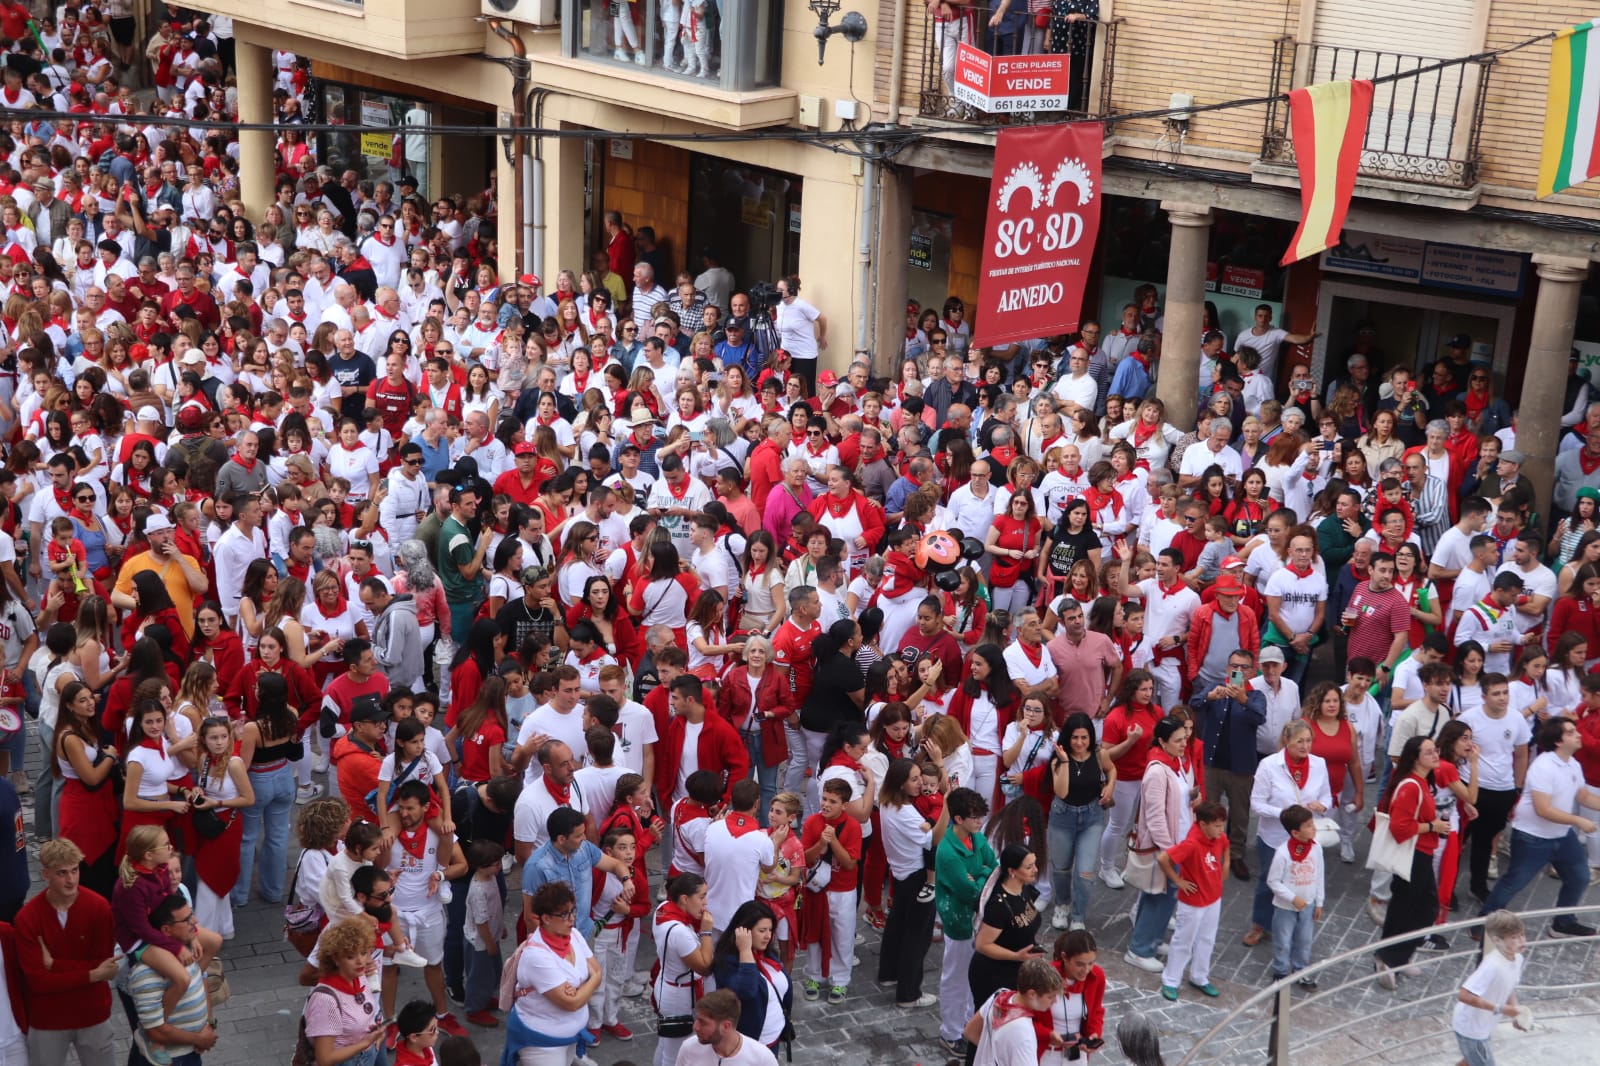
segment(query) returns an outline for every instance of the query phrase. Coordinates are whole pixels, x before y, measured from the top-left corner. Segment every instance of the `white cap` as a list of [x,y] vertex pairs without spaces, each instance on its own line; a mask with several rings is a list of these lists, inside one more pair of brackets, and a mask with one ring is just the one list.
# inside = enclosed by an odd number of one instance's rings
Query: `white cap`
[[174,530],[175,526],[167,516],[162,514],[152,514],[146,519],[144,530],[147,535],[154,532],[169,531]]
[[135,416],[137,421],[145,421],[160,422],[162,418],[161,412],[155,407],[151,405],[145,405],[138,409]]

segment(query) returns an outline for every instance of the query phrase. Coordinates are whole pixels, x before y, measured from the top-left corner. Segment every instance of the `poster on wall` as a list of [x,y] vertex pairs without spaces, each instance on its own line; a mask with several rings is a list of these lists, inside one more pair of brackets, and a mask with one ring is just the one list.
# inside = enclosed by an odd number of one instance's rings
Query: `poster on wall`
[[1339,244],[1323,253],[1323,270],[1381,278],[1389,281],[1501,297],[1518,297],[1522,292],[1526,275],[1527,255],[1447,244],[1410,238],[1344,230]]
[[980,273],[978,307],[971,344],[985,346],[1076,331],[1100,222],[1101,197],[1102,125],[1083,123],[1001,130],[997,138]]
[[[361,125],[367,127],[384,127],[390,125],[392,121],[390,107],[382,100],[366,96],[361,103]],[[362,155],[373,159],[386,159],[390,157],[394,142],[393,135],[386,133],[371,133],[363,132],[360,137],[360,150]]]

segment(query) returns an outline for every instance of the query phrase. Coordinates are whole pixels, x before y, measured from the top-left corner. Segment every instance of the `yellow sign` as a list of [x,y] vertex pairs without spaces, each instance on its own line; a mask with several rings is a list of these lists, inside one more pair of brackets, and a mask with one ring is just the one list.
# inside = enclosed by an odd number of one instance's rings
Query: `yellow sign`
[[362,133],[361,138],[361,152],[363,156],[382,159],[390,157],[392,145],[392,139],[389,134],[379,133]]

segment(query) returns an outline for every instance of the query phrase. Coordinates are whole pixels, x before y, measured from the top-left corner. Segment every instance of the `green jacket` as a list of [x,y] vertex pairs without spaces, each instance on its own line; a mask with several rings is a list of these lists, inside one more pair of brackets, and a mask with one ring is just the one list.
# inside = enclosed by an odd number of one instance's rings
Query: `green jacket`
[[935,861],[936,904],[946,937],[961,940],[970,939],[974,934],[976,911],[981,891],[989,876],[998,864],[998,858],[982,832],[973,834],[970,849],[962,844],[953,830],[944,834],[936,850]]

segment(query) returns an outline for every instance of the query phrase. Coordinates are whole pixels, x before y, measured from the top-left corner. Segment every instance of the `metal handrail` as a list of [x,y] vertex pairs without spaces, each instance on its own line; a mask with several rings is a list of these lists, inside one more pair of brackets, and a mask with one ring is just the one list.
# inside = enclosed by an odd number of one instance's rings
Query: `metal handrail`
[[[1268,1056],[1274,1061],[1287,1064],[1294,1006],[1307,1006],[1321,999],[1377,980],[1380,975],[1376,970],[1307,997],[1296,1004],[1290,996],[1295,982],[1372,954],[1382,948],[1418,939],[1419,935],[1445,934],[1483,926],[1483,916],[1431,926],[1424,929],[1375,941],[1320,960],[1291,976],[1261,989],[1221,1018],[1178,1061],[1177,1066],[1190,1066],[1202,1050],[1241,1016],[1276,999],[1275,1007],[1266,1019],[1232,1038],[1250,1037],[1268,1025],[1275,1028]],[[1526,921],[1600,911],[1600,904],[1581,905],[1515,912]],[[1365,1013],[1357,1021],[1362,1025],[1395,1012],[1410,1011],[1435,999],[1453,998],[1452,992],[1405,1001],[1379,1011]],[[1600,942],[1600,936],[1529,940],[1528,949]],[[1574,991],[1600,987],[1600,980],[1574,985],[1552,986],[1525,986],[1525,991]],[[1477,952],[1459,952],[1429,960],[1432,964],[1473,955]],[[1355,1022],[1333,1027],[1319,1026],[1318,1037],[1325,1037]]]

